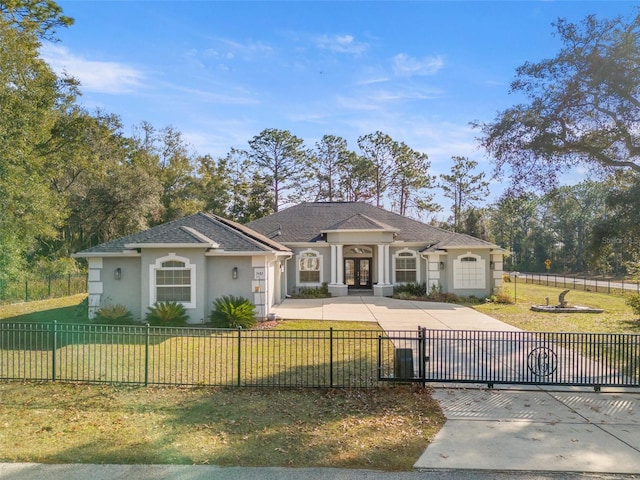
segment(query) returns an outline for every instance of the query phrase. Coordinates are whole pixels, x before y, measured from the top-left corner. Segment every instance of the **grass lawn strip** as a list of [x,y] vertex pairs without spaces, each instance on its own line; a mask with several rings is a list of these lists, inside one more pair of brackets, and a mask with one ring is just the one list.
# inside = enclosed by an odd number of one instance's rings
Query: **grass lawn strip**
[[0,462],[81,463],[213,464],[217,465],[368,468],[387,470],[409,470],[444,422],[440,408],[427,391],[407,386],[351,390],[308,389],[304,390],[197,388],[154,388],[8,382],[0,385]]
[[503,290],[509,293],[513,299],[517,292],[517,304],[513,305],[496,304],[490,303],[471,306],[476,310],[509,324],[527,331],[568,332],[613,333],[640,333],[640,321],[631,308],[625,304],[625,296],[572,290],[565,296],[570,305],[581,305],[604,309],[603,313],[596,314],[590,313],[556,313],[534,312],[529,309],[533,305],[545,305],[545,297],[549,297],[549,305],[556,305],[558,301],[558,296],[564,289],[518,282],[517,287],[513,282],[503,284]]

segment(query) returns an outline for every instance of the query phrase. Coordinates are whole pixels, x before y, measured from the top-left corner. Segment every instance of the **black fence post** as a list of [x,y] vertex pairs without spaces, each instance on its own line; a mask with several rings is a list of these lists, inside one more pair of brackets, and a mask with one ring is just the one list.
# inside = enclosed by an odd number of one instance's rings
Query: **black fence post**
[[330,378],[330,387],[333,388],[334,379],[333,378],[333,369],[334,371],[333,362],[333,327],[330,327],[329,332],[329,339],[330,343],[329,347],[329,353],[330,359],[329,357]]
[[71,294],[71,275],[69,272],[67,280],[67,296],[70,296]]
[[382,335],[378,335],[378,345],[377,366],[377,380],[380,381],[382,377]]
[[418,347],[419,355],[419,375],[422,381],[422,387],[424,388],[426,385],[426,363],[428,359],[426,355],[426,327],[420,327],[419,332],[419,349]]
[[238,328],[237,347],[238,351],[237,366],[237,386],[241,386],[241,329],[239,326]]
[[57,322],[53,320],[52,325],[52,375],[51,380],[54,381],[56,380],[57,360]]
[[149,373],[150,351],[150,324],[146,322],[145,335],[145,356],[144,385],[148,387],[149,379]]

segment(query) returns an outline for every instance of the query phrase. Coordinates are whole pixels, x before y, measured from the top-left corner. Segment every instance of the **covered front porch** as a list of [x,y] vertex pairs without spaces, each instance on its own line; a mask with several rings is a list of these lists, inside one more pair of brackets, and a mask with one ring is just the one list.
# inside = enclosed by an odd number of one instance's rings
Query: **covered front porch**
[[390,244],[366,245],[353,245],[331,244],[330,249],[330,281],[328,287],[332,296],[337,297],[348,296],[350,292],[357,292],[365,295],[370,291],[375,296],[383,297],[392,295],[393,291],[390,268]]

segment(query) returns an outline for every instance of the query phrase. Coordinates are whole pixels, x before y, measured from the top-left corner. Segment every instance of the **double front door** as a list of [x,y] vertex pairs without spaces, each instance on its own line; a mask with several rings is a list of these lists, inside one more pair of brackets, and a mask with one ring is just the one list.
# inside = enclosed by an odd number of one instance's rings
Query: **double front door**
[[370,258],[345,258],[344,263],[344,278],[345,283],[349,288],[360,289],[367,289],[372,288],[371,275],[371,264],[372,262]]

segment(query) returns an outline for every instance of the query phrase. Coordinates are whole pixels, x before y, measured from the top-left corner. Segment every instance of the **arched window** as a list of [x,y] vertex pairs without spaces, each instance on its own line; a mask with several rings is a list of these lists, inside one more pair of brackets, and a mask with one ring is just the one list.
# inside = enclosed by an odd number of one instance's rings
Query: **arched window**
[[454,289],[484,289],[486,286],[486,261],[478,255],[468,253],[458,256],[454,261]]
[[155,264],[150,265],[150,304],[152,305],[157,302],[178,302],[183,304],[187,308],[195,308],[195,265],[190,263],[189,259],[177,256],[174,254],[169,254],[169,256],[160,258],[156,260]]
[[298,275],[298,283],[303,284],[313,284],[318,285],[322,283],[322,256],[317,251],[311,250],[306,250],[297,255]]
[[418,281],[418,263],[416,251],[405,249],[396,252],[394,256],[394,283],[414,283]]

